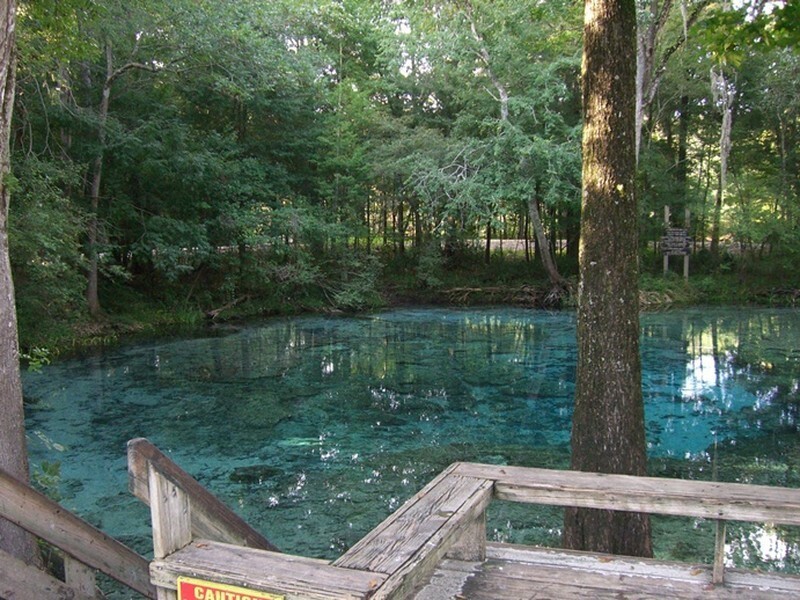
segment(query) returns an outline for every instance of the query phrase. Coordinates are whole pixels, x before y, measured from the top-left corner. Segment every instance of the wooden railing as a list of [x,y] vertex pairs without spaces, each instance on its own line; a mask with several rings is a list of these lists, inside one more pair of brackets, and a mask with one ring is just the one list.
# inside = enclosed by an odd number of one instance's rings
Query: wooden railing
[[104,573],[147,598],[157,598],[156,588],[150,583],[147,559],[110,537],[32,488],[22,483],[4,471],[0,469],[0,516],[64,552],[65,570],[65,582],[60,580],[5,553],[0,553],[0,596],[12,598],[96,598],[95,570]]
[[[243,546],[232,538],[245,538],[246,532],[219,515],[226,510],[193,488],[193,481],[144,439],[131,442],[131,477],[138,496],[147,492],[153,523],[155,558],[151,565],[151,576],[161,600],[175,599],[179,578],[197,578],[289,598],[376,600],[409,598],[429,580],[444,558],[479,563],[487,557],[485,511],[492,499],[567,507],[577,507],[704,518],[718,522],[716,552],[708,583],[724,584],[725,522],[732,520],[800,526],[800,490],[740,484],[691,481],[465,463],[450,466],[337,560],[329,562]],[[800,592],[800,581],[791,580],[787,589]],[[225,540],[218,532],[226,529]]]
[[163,479],[191,500],[190,528],[195,537],[273,551],[278,550],[271,542],[215,497],[190,475],[184,471],[145,438],[137,438],[128,442],[128,466],[130,491],[145,504],[151,505],[151,491],[150,487],[154,477],[159,480]]
[[757,522],[787,525],[800,525],[800,489],[718,482],[691,481],[675,479],[604,474],[529,468],[460,463],[452,473],[464,476],[493,480],[495,498],[510,501],[558,506],[602,509],[711,519],[717,521],[717,529],[713,567],[713,583],[718,584],[724,581],[725,526],[727,521]]

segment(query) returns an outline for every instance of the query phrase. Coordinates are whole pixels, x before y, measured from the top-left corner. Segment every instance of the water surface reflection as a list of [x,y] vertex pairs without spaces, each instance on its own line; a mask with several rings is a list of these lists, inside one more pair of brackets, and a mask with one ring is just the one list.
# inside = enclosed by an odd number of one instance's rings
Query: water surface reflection
[[[26,395],[35,401],[27,410],[31,460],[41,480],[42,463],[61,463],[57,490],[63,504],[143,551],[149,546],[148,513],[127,493],[124,450],[128,438],[147,436],[286,551],[329,558],[338,555],[453,460],[559,467],[567,466],[575,363],[574,314],[502,309],[471,310],[396,310],[360,317],[276,319],[246,328],[221,330],[197,338],[136,344],[79,360],[61,361],[25,378]],[[660,475],[800,486],[797,465],[800,455],[797,433],[800,319],[794,310],[711,310],[647,314],[642,317],[643,380],[651,471]],[[729,560],[794,569],[799,564],[797,535],[786,529],[746,528],[731,535]],[[489,528],[496,538],[529,543],[557,540],[561,518],[551,509],[522,513],[499,505]],[[665,520],[658,552],[676,558],[705,555],[705,537],[682,533]],[[689,532],[702,532],[706,524],[690,524]]]

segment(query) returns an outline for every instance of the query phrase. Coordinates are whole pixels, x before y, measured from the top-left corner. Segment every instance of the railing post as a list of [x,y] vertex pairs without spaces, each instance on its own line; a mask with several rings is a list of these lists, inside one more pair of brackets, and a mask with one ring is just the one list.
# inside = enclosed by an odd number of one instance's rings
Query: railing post
[[486,530],[485,511],[482,511],[473,521],[468,524],[463,532],[458,539],[448,551],[446,557],[458,560],[476,562],[481,562],[485,560],[486,556]]
[[725,541],[726,535],[726,521],[719,518],[716,522],[716,530],[715,551],[712,578],[712,583],[715,585],[724,584]]
[[[189,544],[192,539],[190,505],[188,497],[179,487],[158,473],[153,467],[149,465],[148,474],[151,517],[152,523],[154,558],[162,559]],[[157,588],[158,600],[176,600],[178,594],[173,590]]]

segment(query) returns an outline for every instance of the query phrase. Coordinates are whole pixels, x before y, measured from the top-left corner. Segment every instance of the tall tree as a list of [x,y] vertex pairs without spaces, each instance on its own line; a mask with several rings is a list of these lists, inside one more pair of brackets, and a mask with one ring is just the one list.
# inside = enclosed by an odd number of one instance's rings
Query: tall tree
[[[22,481],[28,481],[28,471],[21,383],[19,369],[19,357],[14,290],[8,253],[8,215],[10,195],[10,134],[15,92],[15,40],[16,0],[0,0],[0,105],[0,324],[0,413],[3,419],[0,428],[0,468]],[[33,562],[36,550],[34,541],[26,532],[7,521],[0,519],[0,549],[29,562]]]
[[653,102],[671,57],[686,43],[689,29],[697,22],[711,0],[696,0],[680,2],[680,11],[682,18],[682,27],[675,29],[670,37],[666,38],[668,21],[677,4],[672,0],[645,0],[640,2],[642,8],[639,14],[640,20],[637,30],[636,115],[636,148],[637,160],[641,151],[641,140],[645,114]]
[[[583,108],[582,230],[579,261],[580,275],[578,303],[578,362],[572,436],[572,469],[583,471],[645,475],[646,455],[639,335],[637,203],[635,194],[636,16],[634,0],[585,0],[584,44],[582,70]],[[602,510],[568,509],[565,514],[565,546],[572,548],[632,555],[652,555],[649,517],[635,513]]]

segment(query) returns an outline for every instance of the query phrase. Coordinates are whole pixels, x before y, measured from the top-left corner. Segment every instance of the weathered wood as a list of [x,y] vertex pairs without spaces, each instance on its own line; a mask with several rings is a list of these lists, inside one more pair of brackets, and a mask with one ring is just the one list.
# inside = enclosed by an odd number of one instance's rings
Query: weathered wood
[[481,561],[485,559],[486,553],[486,527],[485,508],[484,511],[475,518],[468,522],[464,528],[464,532],[456,542],[452,544],[446,555],[447,558],[465,561]]
[[800,525],[800,489],[752,485],[605,474],[465,463],[459,463],[452,472],[458,475],[495,480],[495,498],[519,502],[607,509],[717,519],[792,525]]
[[82,599],[87,598],[78,594],[75,589],[43,571],[28,565],[16,558],[0,550],[0,597],[4,600],[35,600],[52,599],[63,600]]
[[[334,565],[384,573],[390,576],[376,593],[375,598],[404,598],[429,577],[438,563],[451,549],[456,553],[481,552],[485,543],[485,528],[479,531],[474,524],[481,521],[492,496],[492,485],[490,481],[469,477],[458,477],[447,470],[438,477],[335,562]],[[476,540],[469,540],[469,536],[481,536]]]
[[191,542],[192,538],[191,525],[191,509],[188,497],[179,487],[164,477],[151,466],[149,470],[149,486],[154,558],[163,558],[182,548]]
[[770,598],[794,598],[800,596],[800,577],[730,570],[726,586],[712,586],[710,568],[689,564],[570,551],[490,543],[487,548],[487,561],[483,563],[448,560],[443,561],[427,585],[414,596],[414,600],[439,600],[443,598],[468,598],[472,600],[529,600],[533,598],[586,599],[598,598],[635,600],[673,598],[721,600],[740,598],[763,600]]
[[302,599],[307,600],[357,600],[371,598],[373,593],[387,577],[383,574],[336,567],[325,561],[203,540],[197,540],[166,558],[151,562],[151,576],[155,584],[164,588],[175,589],[177,577],[186,576],[278,594],[286,594],[286,600]]
[[206,316],[209,320],[213,320],[217,318],[222,312],[230,309],[250,299],[250,295],[245,295],[235,299],[218,308],[206,311]]
[[716,565],[704,566],[586,553],[485,544],[485,510],[493,497],[522,502],[702,517],[718,520],[756,521],[800,525],[800,490],[748,485],[689,481],[463,463],[453,464],[333,563],[213,541],[197,540],[190,542],[195,525],[194,500],[177,481],[174,463],[150,452],[156,463],[134,456],[148,469],[149,482],[132,476],[131,483],[148,492],[154,523],[154,545],[157,553],[150,570],[153,583],[158,586],[160,600],[174,600],[177,577],[188,576],[287,596],[287,600],[346,598],[437,600],[444,597],[466,597],[476,600],[531,598],[531,594],[562,598],[697,598],[732,598],[738,594],[754,598],[800,595],[800,578],[727,571],[725,585],[720,587],[725,536],[718,537]]
[[198,482],[174,463],[145,438],[137,438],[128,442],[128,456],[129,488],[134,495],[146,504],[150,503],[148,465],[185,492],[191,500],[191,526],[194,537],[209,539],[251,547],[277,551],[276,547],[260,533],[251,527],[239,516],[216,498]]
[[148,598],[156,598],[156,591],[149,581],[147,560],[116,540],[82,520],[45,496],[0,470],[0,515],[33,534],[43,539],[84,563],[106,574]]
[[712,582],[716,585],[724,584],[724,573],[726,526],[726,521],[722,520],[716,520],[715,543],[715,550],[712,575]]
[[77,597],[89,599],[98,597],[98,592],[96,586],[96,580],[95,571],[86,565],[67,554],[63,557],[64,561],[65,579],[68,586],[77,592]]

